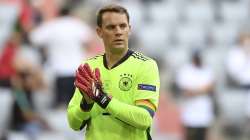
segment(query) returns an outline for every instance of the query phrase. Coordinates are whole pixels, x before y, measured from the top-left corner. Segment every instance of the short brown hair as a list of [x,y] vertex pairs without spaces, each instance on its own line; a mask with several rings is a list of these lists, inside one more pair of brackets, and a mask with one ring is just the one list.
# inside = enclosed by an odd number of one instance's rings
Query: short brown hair
[[97,26],[101,27],[102,25],[102,17],[104,13],[108,12],[112,12],[124,14],[126,15],[128,23],[129,23],[129,15],[126,8],[123,7],[119,5],[112,4],[110,5],[105,6],[98,11],[97,16]]

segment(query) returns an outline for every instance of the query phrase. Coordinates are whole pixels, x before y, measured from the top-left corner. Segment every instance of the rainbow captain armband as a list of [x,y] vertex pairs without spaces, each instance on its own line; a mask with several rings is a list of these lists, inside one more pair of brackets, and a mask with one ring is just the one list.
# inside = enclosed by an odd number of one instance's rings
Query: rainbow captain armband
[[153,117],[155,113],[156,109],[155,105],[152,104],[149,100],[145,99],[144,100],[140,100],[136,101],[136,106],[141,107],[145,109],[149,112],[150,116]]

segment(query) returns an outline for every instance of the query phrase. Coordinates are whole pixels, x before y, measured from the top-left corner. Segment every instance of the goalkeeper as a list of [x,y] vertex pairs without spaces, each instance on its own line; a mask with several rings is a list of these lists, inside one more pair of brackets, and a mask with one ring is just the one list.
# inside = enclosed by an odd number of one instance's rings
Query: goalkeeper
[[132,27],[129,24],[129,16],[126,9],[117,5],[108,5],[99,10],[97,17],[97,34],[103,41],[105,49],[105,55],[99,55],[89,59],[77,68],[75,82],[76,90],[67,108],[68,121],[71,128],[75,130],[82,130],[86,125],[86,140],[146,140],[151,139],[150,133],[150,129],[154,115],[158,105],[159,91],[159,76],[157,64],[154,60],[139,53],[128,49],[128,38]]

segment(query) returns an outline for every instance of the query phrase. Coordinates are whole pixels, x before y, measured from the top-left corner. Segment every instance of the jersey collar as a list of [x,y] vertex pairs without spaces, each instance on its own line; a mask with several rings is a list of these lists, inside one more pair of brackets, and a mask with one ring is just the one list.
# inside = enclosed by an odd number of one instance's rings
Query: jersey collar
[[[112,69],[116,67],[128,59],[134,52],[131,50],[129,48],[125,56],[120,59],[117,63],[113,65],[110,69]],[[107,65],[106,54],[104,54],[103,57],[103,63],[105,68],[108,69],[109,69]]]

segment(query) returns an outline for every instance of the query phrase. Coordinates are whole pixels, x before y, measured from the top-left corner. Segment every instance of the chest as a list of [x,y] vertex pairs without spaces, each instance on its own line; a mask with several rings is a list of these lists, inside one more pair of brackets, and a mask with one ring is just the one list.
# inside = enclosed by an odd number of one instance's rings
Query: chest
[[135,90],[137,84],[136,83],[137,75],[136,71],[133,71],[128,69],[126,70],[108,70],[101,72],[102,76],[101,78],[103,82],[103,87],[105,92],[122,101],[127,103],[132,104],[133,102],[133,98]]

